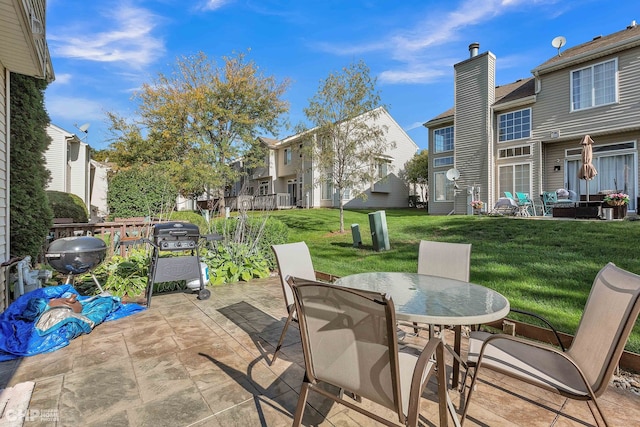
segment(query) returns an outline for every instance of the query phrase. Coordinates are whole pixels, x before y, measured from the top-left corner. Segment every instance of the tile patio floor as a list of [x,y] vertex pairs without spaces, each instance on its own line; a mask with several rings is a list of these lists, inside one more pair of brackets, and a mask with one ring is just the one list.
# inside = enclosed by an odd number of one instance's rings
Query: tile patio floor
[[[269,362],[286,317],[279,281],[276,277],[213,288],[211,298],[201,302],[191,293],[154,295],[150,309],[132,316],[99,325],[90,334],[77,338],[67,347],[52,353],[0,363],[0,388],[34,380],[35,387],[29,406],[31,419],[24,422],[25,426],[253,426],[290,426],[303,374],[303,361],[297,327],[291,327],[279,358],[272,367]],[[593,426],[593,420],[585,402],[565,402],[563,398],[487,372],[482,376],[470,410],[471,415],[465,426]],[[370,420],[344,407],[325,401],[312,394],[304,425],[341,426],[373,425]],[[616,426],[640,425],[640,397],[610,387],[601,400],[609,420]],[[437,406],[434,396],[426,392],[421,406],[422,424],[430,426],[437,424]],[[457,406],[460,400],[458,392],[450,391],[451,398]],[[561,407],[564,415],[556,414]]]

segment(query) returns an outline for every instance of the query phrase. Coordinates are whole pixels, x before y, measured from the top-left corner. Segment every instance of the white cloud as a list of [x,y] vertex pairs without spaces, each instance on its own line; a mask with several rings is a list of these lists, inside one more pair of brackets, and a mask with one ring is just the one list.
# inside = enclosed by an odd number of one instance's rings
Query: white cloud
[[408,132],[409,131],[420,128],[423,128],[423,124],[427,121],[426,120],[424,121],[415,122],[408,126],[403,129]]
[[56,73],[55,76],[55,83],[58,84],[69,84],[72,79],[72,74],[68,73]]
[[203,10],[213,11],[222,7],[226,4],[230,2],[230,0],[206,0],[202,5],[200,9]]
[[559,0],[462,0],[451,10],[436,10],[430,6],[428,18],[414,24],[412,29],[392,34],[386,34],[375,40],[358,45],[338,45],[326,43],[319,43],[314,46],[322,51],[338,55],[351,56],[367,53],[378,52],[398,62],[399,66],[393,69],[382,71],[379,76],[380,82],[393,83],[428,83],[450,73],[452,62],[444,58],[448,54],[446,48],[451,43],[465,36],[465,30],[473,26],[487,22],[498,16],[523,6],[546,4],[554,4]]
[[60,96],[46,96],[45,99],[47,111],[53,119],[62,120],[76,121],[80,120],[88,122],[95,121],[104,121],[106,108],[100,102],[90,99],[78,97]]
[[130,67],[141,69],[165,53],[164,42],[159,38],[153,35],[152,32],[159,18],[146,9],[124,5],[116,5],[104,14],[104,24],[112,30],[100,32],[93,32],[86,28],[79,29],[75,28],[73,32],[55,33],[48,36],[54,56],[100,62],[121,62]]

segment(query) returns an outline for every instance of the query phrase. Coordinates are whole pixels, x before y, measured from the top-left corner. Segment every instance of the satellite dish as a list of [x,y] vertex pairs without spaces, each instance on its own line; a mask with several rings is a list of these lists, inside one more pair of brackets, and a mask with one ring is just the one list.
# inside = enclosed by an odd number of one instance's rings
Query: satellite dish
[[90,123],[86,123],[78,127],[79,130],[85,133],[87,133],[90,126]]
[[446,173],[446,178],[451,181],[455,181],[454,182],[460,177],[460,174],[458,170],[454,168],[450,168]]
[[557,36],[551,41],[552,46],[558,50],[558,56],[562,55],[561,54],[559,49],[565,45],[566,45],[566,38],[562,36]]

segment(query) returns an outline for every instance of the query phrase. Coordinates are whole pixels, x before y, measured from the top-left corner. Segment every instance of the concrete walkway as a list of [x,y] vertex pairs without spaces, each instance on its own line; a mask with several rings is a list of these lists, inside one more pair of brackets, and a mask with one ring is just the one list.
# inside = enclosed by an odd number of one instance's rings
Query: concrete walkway
[[[303,374],[303,361],[297,327],[291,327],[278,359],[271,367],[269,362],[286,317],[279,279],[271,278],[213,288],[210,300],[200,301],[191,293],[155,295],[148,310],[130,317],[99,325],[90,334],[77,338],[67,347],[52,353],[0,363],[0,389],[31,381],[35,384],[24,426],[290,426]],[[586,403],[570,401],[519,382],[513,382],[498,375],[488,373],[481,376],[466,426],[577,426],[594,425]],[[370,420],[342,406],[330,403],[312,394],[304,425],[341,426],[373,425]],[[610,387],[601,400],[609,420],[616,426],[636,425],[640,419],[640,397]],[[423,425],[437,424],[437,405],[434,395],[426,393],[421,408]],[[459,392],[450,391],[451,398],[457,406],[460,401]],[[563,415],[556,414],[562,407]]]

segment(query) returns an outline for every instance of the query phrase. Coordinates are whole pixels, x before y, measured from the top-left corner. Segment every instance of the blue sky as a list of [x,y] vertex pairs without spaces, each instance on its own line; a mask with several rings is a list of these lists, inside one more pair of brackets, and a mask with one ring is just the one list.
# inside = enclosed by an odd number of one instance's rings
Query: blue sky
[[[304,120],[303,110],[328,74],[362,59],[377,79],[383,102],[393,117],[421,148],[427,148],[427,131],[422,124],[453,106],[453,65],[469,57],[468,45],[473,42],[480,43],[480,52],[490,51],[497,56],[497,85],[532,76],[530,70],[558,53],[551,45],[552,38],[561,35],[567,38],[565,49],[623,29],[634,20],[640,21],[640,0],[420,0],[381,1],[373,0],[155,0],[140,1],[130,0],[48,0],[47,36],[56,78],[46,91],[46,106],[53,123],[73,133],[80,133],[74,126],[90,123],[86,142],[98,150],[109,146],[105,110],[132,117],[137,108],[132,96],[142,83],[151,81],[160,72],[169,72],[177,57],[204,51],[213,60],[249,50],[247,59],[254,61],[265,75],[271,75],[280,81],[288,77],[292,83],[285,97],[290,103],[289,121],[294,125]],[[279,137],[290,135],[292,131],[283,129]]]

